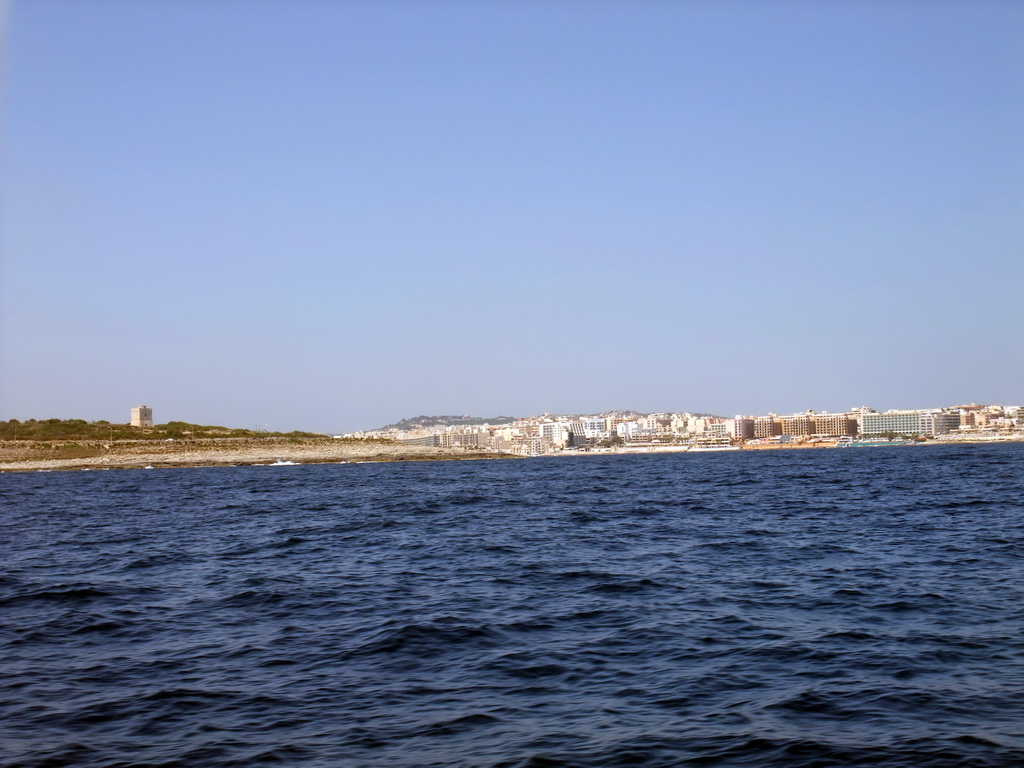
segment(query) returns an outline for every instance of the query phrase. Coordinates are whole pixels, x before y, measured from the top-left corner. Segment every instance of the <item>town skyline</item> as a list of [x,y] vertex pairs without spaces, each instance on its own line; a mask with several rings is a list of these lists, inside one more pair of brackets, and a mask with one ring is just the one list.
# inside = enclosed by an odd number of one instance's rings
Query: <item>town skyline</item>
[[[981,403],[973,401],[951,405],[919,408],[898,408],[878,409],[870,405],[855,406],[841,410],[818,409],[810,408],[793,411],[772,410],[756,415],[749,411],[728,416],[710,411],[670,410],[643,411],[635,409],[608,409],[597,411],[574,411],[559,413],[547,411],[525,416],[502,415],[480,416],[469,413],[455,414],[422,414],[407,417],[379,427],[335,433],[339,436],[360,437],[364,436],[379,437],[389,433],[439,430],[468,427],[491,427],[521,422],[568,421],[595,418],[613,419],[621,422],[648,417],[679,417],[719,422],[737,419],[785,419],[809,416],[814,417],[841,416],[858,417],[863,414],[947,413],[984,413],[1001,418],[1005,413],[1010,420],[1024,420],[1024,405]],[[144,404],[130,408],[128,420],[93,419],[92,423],[148,428],[161,424],[179,424],[198,425],[216,422],[219,427],[245,430],[250,428],[220,419],[208,420],[154,417],[154,407]],[[76,416],[55,417],[50,414],[41,418],[30,416],[11,417],[0,420],[8,423],[64,420],[88,422]],[[332,430],[313,430],[321,434],[332,434]],[[270,431],[258,426],[255,431]],[[973,426],[973,418],[966,425]]]
[[453,448],[494,450],[527,455],[633,448],[651,450],[678,448],[708,450],[743,446],[798,445],[857,445],[872,441],[915,440],[967,441],[988,440],[1024,440],[1024,406],[971,403],[934,408],[877,410],[866,405],[839,412],[808,410],[791,414],[736,415],[728,418],[707,413],[612,411],[590,414],[545,414],[523,417],[419,416],[373,430],[346,433],[343,437],[393,440],[400,443]]

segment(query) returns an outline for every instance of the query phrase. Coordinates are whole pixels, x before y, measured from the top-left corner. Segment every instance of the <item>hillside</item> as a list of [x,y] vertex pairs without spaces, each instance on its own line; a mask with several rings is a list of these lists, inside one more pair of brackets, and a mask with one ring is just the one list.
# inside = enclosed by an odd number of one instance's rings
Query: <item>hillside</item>
[[432,416],[422,415],[415,417],[404,419],[396,423],[383,426],[374,431],[400,430],[407,431],[452,426],[473,426],[485,424],[497,425],[508,424],[516,421],[518,417],[500,416],[487,418],[464,415],[459,416],[453,415],[442,415]]
[[[393,430],[406,431],[440,429],[451,426],[503,425],[517,421],[520,417],[501,416],[491,417],[476,417],[465,415],[438,415],[432,416],[423,415],[405,419],[398,422],[381,427],[370,431],[384,431]],[[595,415],[599,417],[610,416],[633,419],[639,418],[648,414],[630,410],[606,411]],[[693,413],[694,417],[714,417],[712,413]],[[570,415],[569,418],[582,418],[582,415]]]

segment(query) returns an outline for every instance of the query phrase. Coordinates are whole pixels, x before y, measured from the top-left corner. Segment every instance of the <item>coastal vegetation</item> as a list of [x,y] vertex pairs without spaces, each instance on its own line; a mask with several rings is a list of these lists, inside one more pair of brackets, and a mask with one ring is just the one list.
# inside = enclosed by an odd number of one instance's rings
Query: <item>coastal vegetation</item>
[[506,456],[483,450],[400,445],[389,438],[336,438],[321,434],[297,431],[284,433],[175,422],[143,428],[103,421],[87,422],[77,418],[0,422],[0,472],[64,469],[194,466],[219,466],[285,463],[338,463],[392,461],[426,461]]
[[53,419],[35,420],[37,419],[0,421],[0,440],[32,440],[39,441],[72,440],[94,441],[141,440],[167,440],[221,438],[324,438],[320,434],[298,431],[284,433],[194,424],[178,421],[173,421],[148,428],[133,427],[129,424],[103,421],[88,422],[80,419]]

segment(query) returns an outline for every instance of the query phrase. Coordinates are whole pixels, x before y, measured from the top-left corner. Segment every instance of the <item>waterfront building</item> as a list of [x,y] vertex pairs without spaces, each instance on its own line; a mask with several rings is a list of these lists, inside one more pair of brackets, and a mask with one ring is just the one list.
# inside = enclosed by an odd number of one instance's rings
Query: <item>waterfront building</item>
[[539,425],[538,434],[544,444],[548,446],[559,448],[564,448],[569,441],[569,433],[568,425],[560,422],[547,422]]
[[937,411],[922,411],[920,414],[920,433],[926,435],[930,435],[934,436],[948,433],[959,428],[961,423],[960,414],[955,412]]
[[707,417],[691,417],[688,421],[688,432],[691,434],[701,434],[705,432],[708,424],[710,423],[710,419]]
[[592,417],[581,419],[580,423],[583,431],[583,436],[589,439],[603,440],[609,438],[609,433],[605,426],[606,422],[604,418]]
[[755,437],[755,419],[752,417],[746,417],[738,415],[726,421],[728,433],[735,439],[749,439]]
[[608,435],[617,434],[616,429],[618,425],[631,420],[621,416],[609,416],[604,418],[604,428]]
[[465,448],[476,448],[480,447],[480,434],[472,432],[456,432],[446,431],[439,434],[439,446],[445,448],[452,448],[456,447]]
[[813,432],[816,437],[836,437],[857,435],[857,421],[847,413],[837,414],[819,413],[813,415]]
[[673,414],[670,421],[670,428],[672,433],[676,435],[685,435],[688,431],[689,414]]
[[545,452],[543,442],[540,437],[522,436],[515,441],[512,448],[512,452],[520,455],[529,456],[537,456],[541,455]]
[[[568,447],[574,447],[587,446],[596,443],[597,439],[588,435],[588,431],[584,426],[584,420],[573,420],[568,422]],[[601,423],[603,427],[603,419]]]
[[797,415],[785,416],[780,417],[781,434],[793,437],[797,437],[804,436],[808,437],[814,433],[814,420],[807,414],[795,414]]
[[705,424],[704,433],[705,435],[717,438],[723,438],[727,439],[730,437],[729,426],[726,420],[710,420]]
[[1015,425],[1015,419],[1003,417],[989,419],[988,428],[991,430],[1008,431],[1013,429]]
[[891,410],[884,413],[861,413],[861,435],[865,437],[879,437],[890,433],[900,435],[911,435],[922,434],[921,421],[921,412],[916,410]]
[[440,435],[436,434],[424,435],[426,436],[412,437],[399,440],[397,441],[404,445],[416,445],[434,447],[440,446]]
[[850,409],[849,413],[854,420],[855,418],[857,434],[863,434],[863,418],[864,414],[872,413],[876,413],[875,409],[867,406],[859,406]]
[[672,419],[670,414],[659,413],[651,414],[639,420],[643,428],[651,434],[662,435],[670,434],[671,431]]
[[727,421],[720,419],[705,419],[704,429],[699,433],[695,434],[691,441],[692,444],[699,447],[722,447],[730,445],[731,441]]
[[768,438],[781,435],[782,433],[781,423],[776,415],[771,414],[766,416],[757,417],[754,421],[755,438]]
[[650,433],[637,421],[625,421],[615,426],[616,435],[627,441],[640,441],[647,438]]

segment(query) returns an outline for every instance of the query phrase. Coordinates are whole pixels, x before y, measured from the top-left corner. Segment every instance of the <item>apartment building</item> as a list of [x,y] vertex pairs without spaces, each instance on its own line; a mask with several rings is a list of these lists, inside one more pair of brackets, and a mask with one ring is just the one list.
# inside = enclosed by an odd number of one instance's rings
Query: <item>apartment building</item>
[[449,448],[459,447],[462,448],[477,448],[481,447],[482,437],[487,437],[475,432],[450,432],[446,431],[438,434],[438,443],[440,447]]
[[728,434],[735,439],[749,439],[755,437],[755,419],[752,417],[737,416],[726,421]]
[[546,422],[539,425],[538,434],[544,444],[554,447],[561,448],[565,446],[569,441],[569,437],[570,431],[567,423],[557,422]]
[[778,417],[773,414],[755,418],[754,423],[754,434],[755,438],[767,438],[782,435],[782,430],[781,423]]
[[807,414],[797,414],[789,416],[783,416],[779,418],[781,433],[783,435],[794,437],[810,437],[814,432],[815,425],[813,418]]
[[820,413],[813,416],[813,432],[816,437],[836,437],[857,435],[857,421],[847,413],[837,414]]
[[955,412],[935,411],[922,411],[920,414],[920,433],[926,435],[934,435],[946,434],[959,428],[961,423],[960,414]]

